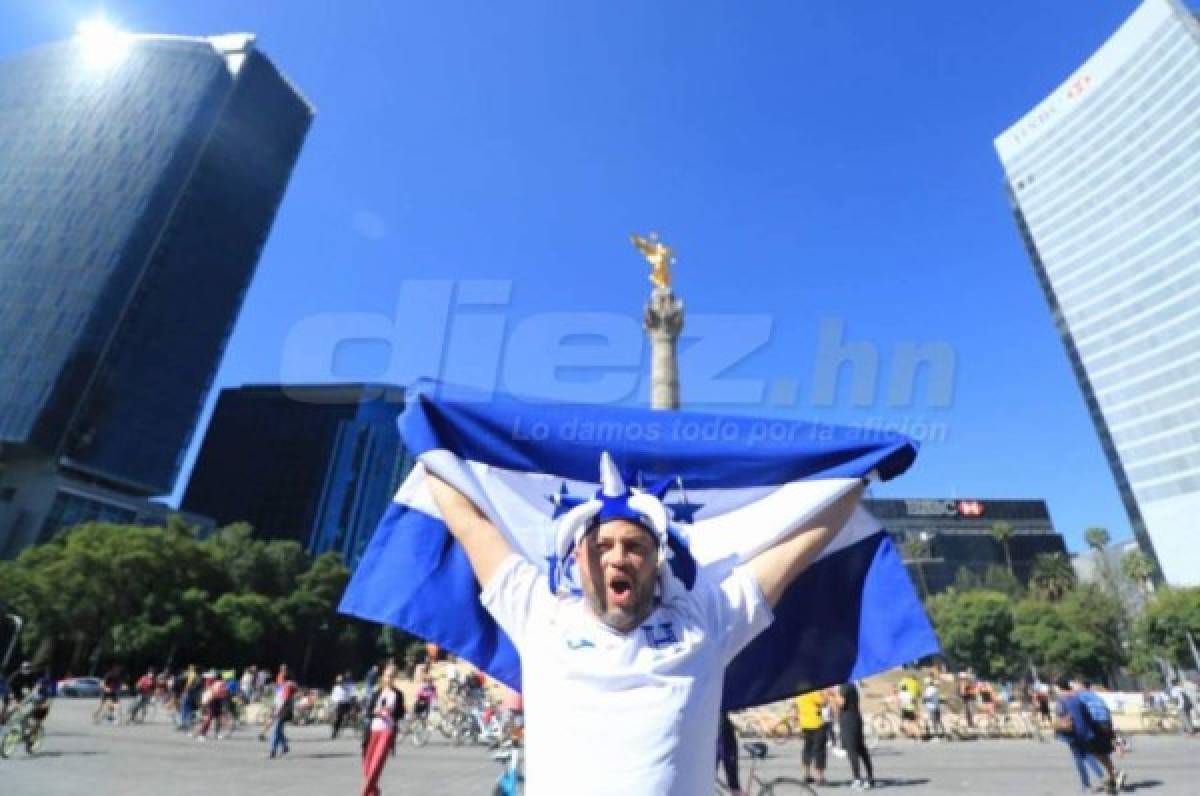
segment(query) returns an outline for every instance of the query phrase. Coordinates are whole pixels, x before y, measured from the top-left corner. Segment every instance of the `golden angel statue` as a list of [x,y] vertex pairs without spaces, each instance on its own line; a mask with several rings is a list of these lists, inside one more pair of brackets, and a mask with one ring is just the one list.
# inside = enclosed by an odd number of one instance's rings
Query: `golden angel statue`
[[647,237],[643,237],[637,234],[631,234],[631,242],[641,252],[652,267],[652,271],[648,278],[658,288],[666,289],[670,287],[671,277],[669,268],[674,261],[672,248],[659,240],[656,232],[651,234]]

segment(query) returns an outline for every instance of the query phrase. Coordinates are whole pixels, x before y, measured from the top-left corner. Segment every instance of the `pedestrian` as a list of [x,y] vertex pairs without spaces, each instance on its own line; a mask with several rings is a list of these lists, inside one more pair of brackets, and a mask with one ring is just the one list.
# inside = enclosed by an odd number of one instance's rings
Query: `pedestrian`
[[1172,702],[1177,711],[1180,721],[1180,733],[1186,735],[1194,734],[1194,725],[1192,719],[1192,711],[1194,706],[1190,694],[1179,679],[1174,679],[1170,691]]
[[205,689],[202,698],[202,703],[204,708],[205,718],[195,736],[197,740],[202,742],[207,740],[207,733],[210,726],[214,727],[214,740],[219,740],[227,690],[225,682],[216,671],[211,670],[204,674]]
[[352,696],[343,675],[339,674],[335,678],[334,684],[331,690],[330,701],[334,711],[334,720],[332,726],[331,738],[336,739],[339,732],[349,713],[352,706]]
[[286,681],[279,685],[276,694],[276,701],[272,719],[269,757],[273,759],[280,753],[286,755],[289,751],[288,741],[285,732],[285,724],[293,719],[295,700],[298,688],[294,681]]
[[[805,782],[825,785],[826,753],[827,743],[824,720],[822,713],[826,700],[824,693],[819,690],[803,694],[796,698],[797,715],[803,738],[802,761]],[[811,775],[814,769],[816,774],[815,778]]]
[[378,690],[369,704],[367,714],[369,718],[368,732],[363,734],[362,749],[364,782],[362,796],[377,796],[381,793],[379,783],[389,752],[392,748],[396,725],[404,716],[405,709],[403,693],[399,690],[396,666],[389,663],[384,669]]
[[935,740],[945,737],[946,733],[941,716],[941,698],[940,691],[933,676],[927,678],[925,687],[922,697],[922,701],[927,717],[930,736]]
[[969,727],[974,728],[974,707],[976,696],[976,692],[973,677],[968,671],[961,671],[958,676],[958,694],[963,705],[965,719]]
[[239,691],[244,703],[248,705],[253,703],[257,699],[256,688],[256,667],[252,665],[244,669],[240,682]]
[[1084,792],[1090,792],[1089,767],[1098,778],[1108,773],[1103,785],[1106,793],[1117,793],[1116,775],[1111,762],[1112,743],[1110,739],[1098,738],[1089,721],[1087,711],[1077,695],[1075,686],[1067,677],[1060,677],[1056,684],[1058,699],[1056,707],[1056,737],[1066,742],[1072,755]]
[[[838,718],[842,747],[845,751],[850,763],[853,777],[852,788],[860,790],[872,789],[875,785],[872,761],[865,741],[858,687],[853,683],[846,683],[836,690],[835,699],[838,705]],[[865,772],[865,778],[860,775]]]

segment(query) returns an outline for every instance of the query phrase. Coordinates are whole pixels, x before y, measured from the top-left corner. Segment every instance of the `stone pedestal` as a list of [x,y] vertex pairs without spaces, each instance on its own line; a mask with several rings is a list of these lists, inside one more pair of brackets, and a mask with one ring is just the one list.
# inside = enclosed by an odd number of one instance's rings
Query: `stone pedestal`
[[651,342],[652,350],[651,373],[651,407],[655,409],[679,409],[680,395],[676,344],[683,325],[683,302],[676,298],[669,287],[655,287],[645,309],[644,328]]

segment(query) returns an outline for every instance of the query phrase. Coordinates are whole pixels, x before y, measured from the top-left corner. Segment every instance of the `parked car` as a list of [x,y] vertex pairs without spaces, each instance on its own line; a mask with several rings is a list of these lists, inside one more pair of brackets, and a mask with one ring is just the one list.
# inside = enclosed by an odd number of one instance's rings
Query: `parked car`
[[59,697],[89,697],[98,698],[102,692],[102,679],[94,677],[75,677],[59,681],[57,692]]

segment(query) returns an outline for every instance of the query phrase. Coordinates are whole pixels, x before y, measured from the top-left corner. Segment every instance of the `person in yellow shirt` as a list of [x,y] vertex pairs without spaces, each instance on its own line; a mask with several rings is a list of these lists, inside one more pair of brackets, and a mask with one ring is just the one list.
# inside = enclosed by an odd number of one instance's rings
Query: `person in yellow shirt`
[[818,785],[825,785],[826,751],[826,730],[822,711],[826,702],[826,695],[821,691],[813,691],[797,697],[795,702],[799,724],[803,735],[802,761],[805,781],[810,783],[814,782],[810,770],[815,769],[816,776],[815,781]]

